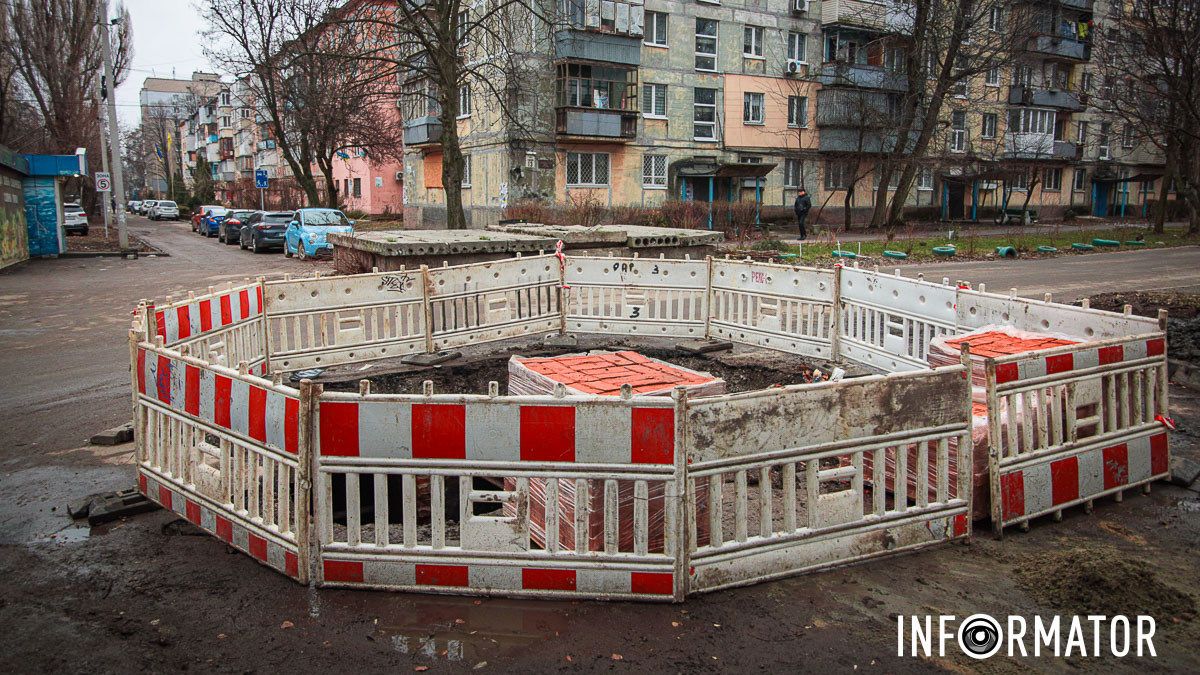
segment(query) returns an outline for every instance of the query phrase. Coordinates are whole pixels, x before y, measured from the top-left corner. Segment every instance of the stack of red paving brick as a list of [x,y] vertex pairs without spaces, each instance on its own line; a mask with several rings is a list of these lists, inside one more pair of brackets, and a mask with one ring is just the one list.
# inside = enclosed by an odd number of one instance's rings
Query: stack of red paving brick
[[[622,385],[630,384],[635,396],[666,396],[676,387],[686,387],[690,396],[707,396],[725,393],[726,387],[723,379],[651,358],[632,351],[594,352],[545,358],[511,357],[509,364],[509,395],[544,395],[553,393],[556,384],[563,384],[569,394],[619,396]],[[634,551],[634,481],[620,479],[617,483],[618,550],[624,552]],[[588,480],[588,510],[586,539],[588,551],[604,550],[604,480]],[[651,481],[648,486],[648,549],[651,553],[664,551],[665,509],[665,483]],[[560,547],[569,550],[575,549],[575,517],[576,486],[574,481],[563,480],[559,482],[558,513]],[[530,536],[538,545],[545,546],[546,483],[545,479],[531,478],[529,482]],[[696,489],[698,539],[708,541],[708,482],[698,481]]]
[[933,339],[930,343],[927,361],[933,367],[959,364],[962,345],[969,344],[971,356],[971,378],[973,387],[986,387],[985,359],[995,358],[1077,344],[1078,341],[1062,335],[1033,333],[1008,327],[986,326],[969,333],[953,336],[945,336]]

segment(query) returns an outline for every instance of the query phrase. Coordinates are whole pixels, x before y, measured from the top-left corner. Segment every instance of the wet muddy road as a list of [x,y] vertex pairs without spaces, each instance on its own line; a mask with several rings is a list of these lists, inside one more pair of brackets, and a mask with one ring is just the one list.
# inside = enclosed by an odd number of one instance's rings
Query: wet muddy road
[[[1002,543],[981,535],[974,542],[839,570],[695,597],[682,605],[525,601],[324,590],[302,588],[160,510],[91,530],[73,524],[64,512],[69,500],[95,492],[133,486],[132,446],[86,447],[84,437],[129,418],[126,314],[136,300],[256,275],[311,269],[312,264],[239,252],[189,233],[186,225],[137,223],[172,257],[125,262],[108,259],[37,261],[0,273],[0,417],[5,441],[0,449],[0,626],[6,637],[0,659],[3,671],[199,670],[219,672],[345,670],[461,670],[745,672],[760,668],[881,672],[944,670],[1198,671],[1200,572],[1194,553],[1200,534],[1200,492],[1158,484],[1150,496],[1129,495],[1121,505],[1104,499],[1090,516],[1072,509],[1061,524],[1042,519],[1028,533],[1010,532]],[[1065,614],[1108,609],[1152,613],[1158,620],[1158,660],[992,659],[982,665],[958,654],[926,660],[896,656],[896,614]],[[1180,430],[1172,436],[1173,453],[1197,456],[1200,395],[1177,388],[1171,393]],[[1078,574],[1079,560],[1089,561],[1085,575]]]

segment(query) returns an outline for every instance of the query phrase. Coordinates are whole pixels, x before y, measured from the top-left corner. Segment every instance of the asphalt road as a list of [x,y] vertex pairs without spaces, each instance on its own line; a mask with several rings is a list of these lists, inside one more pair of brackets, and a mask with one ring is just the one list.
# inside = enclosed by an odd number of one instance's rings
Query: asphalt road
[[[130,309],[142,298],[159,298],[247,277],[329,269],[329,263],[299,262],[277,254],[256,256],[192,234],[186,224],[134,221],[133,228],[172,254],[161,258],[37,260],[0,272],[0,425],[5,443],[0,444],[0,627],[6,638],[0,657],[0,672],[197,670],[222,672],[344,670],[611,670],[702,672],[766,669],[916,671],[973,670],[977,664],[960,657],[926,659],[896,657],[896,614],[1061,614],[1038,586],[1052,587],[1059,572],[1039,566],[1045,553],[1067,549],[1147,573],[1158,585],[1136,602],[1187,595],[1200,586],[1194,546],[1200,539],[1200,494],[1162,485],[1151,495],[1097,503],[1094,515],[1071,510],[1062,523],[1039,522],[1029,534],[1013,533],[1001,543],[981,535],[970,546],[952,546],[850,568],[692,598],[683,606],[584,602],[541,602],[305,589],[205,536],[194,536],[161,510],[90,531],[72,524],[62,511],[70,500],[98,491],[132,486],[131,445],[97,449],[82,445],[89,434],[130,419],[127,333]],[[1048,289],[1063,298],[1112,290],[1200,287],[1200,250],[1190,248],[1029,261],[940,265],[923,268],[927,275],[970,279],[1036,296]],[[1200,671],[1200,635],[1194,613],[1160,617],[1159,660],[992,661],[990,670]],[[1200,399],[1186,390],[1173,390],[1172,404],[1182,429],[1172,437],[1172,453],[1195,456]]]

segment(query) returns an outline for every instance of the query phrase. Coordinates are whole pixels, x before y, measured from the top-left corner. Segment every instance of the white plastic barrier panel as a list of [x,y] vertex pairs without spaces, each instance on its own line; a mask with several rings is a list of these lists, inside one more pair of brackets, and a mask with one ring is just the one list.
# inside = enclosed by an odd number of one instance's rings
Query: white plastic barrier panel
[[[699,399],[685,402],[686,492],[690,550],[690,591],[705,591],[747,584],[943,543],[970,534],[969,386],[963,366]],[[950,452],[957,452],[958,482],[950,482]],[[885,472],[888,464],[898,467],[890,478]]]
[[1075,306],[963,289],[958,295],[957,323],[960,332],[966,332],[988,325],[1004,325],[1027,331],[1065,334],[1089,341],[1104,340],[1143,334],[1160,330],[1157,319],[1110,312]]
[[957,288],[894,275],[853,268],[842,268],[840,290],[842,331],[840,337],[840,355],[881,371],[894,372],[929,368],[926,360],[929,344],[934,338],[956,333]]
[[265,283],[266,333],[269,338],[271,369],[275,371],[289,371],[400,356],[427,351],[427,342],[423,272],[419,270],[274,281]]
[[308,469],[309,463],[299,392],[266,381],[141,343],[134,347],[135,427],[139,490],[149,498],[266,565],[304,583],[307,578]]
[[1168,377],[1164,334],[1152,334],[1071,346],[988,361],[989,471],[993,528],[998,535],[1004,527],[1083,503],[1089,505],[1097,497],[1116,493],[1168,476],[1169,455],[1165,425]]
[[239,287],[230,286],[219,291],[210,288],[207,294],[159,307],[147,306],[144,311],[154,321],[147,339],[153,341],[157,335],[166,346],[181,350],[190,355],[213,364],[236,368],[244,361],[253,373],[266,374],[266,352],[261,318],[263,314],[262,285],[257,282]]
[[566,259],[565,277],[569,290],[566,322],[568,331],[615,334],[704,338],[708,305],[709,263],[705,260],[687,260],[639,258],[593,258],[572,256]]
[[318,461],[316,519],[319,528],[321,584],[448,593],[677,600],[683,599],[679,469],[673,403],[670,398],[427,396],[385,396],[326,393],[321,395],[317,417]]
[[742,261],[712,260],[712,286],[710,330],[711,337],[825,359],[832,358],[835,274],[831,271]]
[[432,349],[440,350],[493,341],[539,334],[560,330],[562,319],[559,304],[561,281],[558,259],[550,255],[544,255],[449,267],[429,269],[428,298]]

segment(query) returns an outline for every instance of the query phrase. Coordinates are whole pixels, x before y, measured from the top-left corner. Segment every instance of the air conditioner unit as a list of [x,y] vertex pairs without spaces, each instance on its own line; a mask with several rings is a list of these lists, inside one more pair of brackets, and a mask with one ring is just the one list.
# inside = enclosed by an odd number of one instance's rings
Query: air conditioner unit
[[786,66],[786,74],[792,76],[799,76],[803,77],[808,75],[808,64],[804,62],[793,59],[788,59]]
[[792,8],[793,12],[801,13],[808,12],[810,8],[811,0],[793,0],[792,4]]
[[396,171],[395,174],[395,180],[398,181],[402,181],[403,179],[403,171]]

